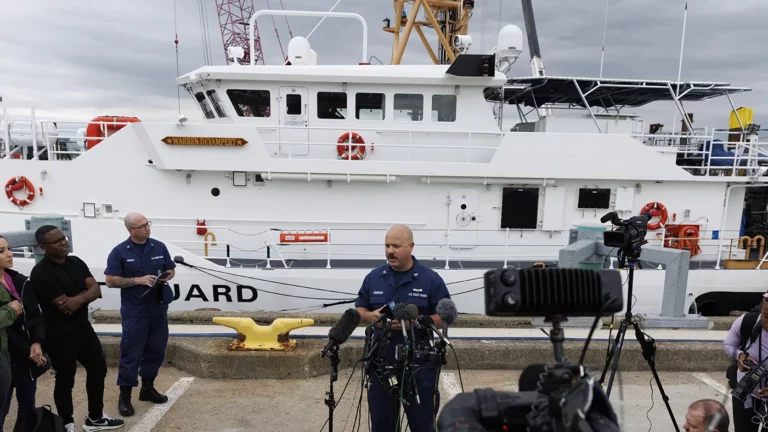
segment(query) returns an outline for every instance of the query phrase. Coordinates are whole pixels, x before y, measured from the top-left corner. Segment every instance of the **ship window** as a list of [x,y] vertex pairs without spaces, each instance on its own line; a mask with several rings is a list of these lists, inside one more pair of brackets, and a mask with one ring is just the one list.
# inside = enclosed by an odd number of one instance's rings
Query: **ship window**
[[211,119],[216,118],[208,103],[203,93],[198,91],[195,96],[201,108],[206,119]]
[[501,228],[518,229],[537,229],[538,217],[539,188],[507,187],[503,188],[501,218]]
[[227,117],[225,110],[221,104],[217,94],[215,90],[208,90],[206,93],[212,104],[215,111],[219,118],[223,118]]
[[317,92],[317,119],[346,119],[347,113],[347,94],[344,92]]
[[596,189],[580,188],[578,198],[578,209],[608,209],[610,204],[611,189],[602,189],[594,188]]
[[360,120],[384,120],[385,116],[385,95],[380,93],[356,93],[356,118]]
[[438,122],[453,122],[456,120],[457,104],[456,95],[432,95],[432,111],[431,120]]
[[286,115],[302,115],[302,98],[300,94],[287,94],[286,97]]
[[421,121],[423,118],[423,95],[419,94],[394,94],[394,111],[393,119],[400,121]]
[[227,94],[234,107],[237,114],[241,117],[270,117],[270,92],[265,90],[246,90],[228,89]]

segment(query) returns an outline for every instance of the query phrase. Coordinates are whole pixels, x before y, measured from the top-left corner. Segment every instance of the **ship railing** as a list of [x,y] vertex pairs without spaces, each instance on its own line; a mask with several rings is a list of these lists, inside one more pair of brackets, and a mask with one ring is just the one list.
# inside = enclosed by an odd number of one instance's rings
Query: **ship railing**
[[[154,224],[153,229],[162,235],[165,241],[178,246],[210,260],[226,260],[226,267],[237,266],[247,267],[263,265],[267,268],[273,268],[273,261],[286,268],[290,268],[289,262],[297,259],[302,260],[318,258],[326,260],[326,268],[332,268],[332,260],[361,258],[384,260],[382,252],[367,252],[381,247],[381,242],[357,241],[349,239],[364,239],[364,233],[383,238],[386,228],[329,228],[305,230],[287,230],[269,229],[245,234],[240,227],[236,230],[225,224],[206,226],[207,232],[204,240],[174,239],[180,230],[186,231],[199,228],[192,224]],[[504,268],[517,261],[558,261],[559,250],[567,244],[567,231],[548,231],[537,229],[524,230],[504,229],[479,229],[462,231],[494,236],[494,241],[477,241],[469,248],[460,245],[456,248],[451,245],[451,230],[414,228],[415,236],[428,239],[418,243],[419,252],[415,254],[428,262],[439,262],[446,270],[458,261],[503,261]],[[714,259],[717,254],[718,241],[712,231],[701,229],[698,239],[682,239],[666,235],[666,231],[647,235],[648,245],[665,247],[663,241],[697,240],[701,250],[692,264]],[[280,243],[279,232],[297,233],[328,233],[328,241],[315,243]],[[514,242],[515,236],[542,234],[551,236],[556,232],[562,235],[550,242],[540,241],[523,244]],[[466,249],[478,249],[480,253],[467,254]],[[446,242],[433,241],[444,235]],[[700,224],[696,221],[683,221],[682,223]],[[238,260],[249,260],[250,264],[243,263]],[[520,254],[521,248],[527,252]],[[219,234],[218,240],[214,231]]]
[[694,175],[705,176],[730,176],[734,177],[753,176],[762,176],[768,169],[768,142],[760,142],[755,139],[743,140],[743,134],[729,130],[715,129],[706,135],[684,134],[675,135],[671,134],[639,134],[634,136],[641,139],[643,143],[662,153],[670,153],[675,154],[676,164]]

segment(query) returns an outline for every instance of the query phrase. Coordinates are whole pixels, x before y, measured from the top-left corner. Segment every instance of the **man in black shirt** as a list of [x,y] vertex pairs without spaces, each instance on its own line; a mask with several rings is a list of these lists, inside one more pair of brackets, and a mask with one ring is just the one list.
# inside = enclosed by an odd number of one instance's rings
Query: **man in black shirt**
[[63,418],[67,432],[74,432],[72,391],[78,362],[85,368],[87,374],[86,385],[88,400],[88,412],[83,427],[85,431],[97,431],[121,428],[125,421],[108,417],[103,411],[103,401],[104,385],[107,372],[105,357],[99,340],[88,319],[88,304],[101,297],[100,288],[86,264],[79,258],[69,255],[68,239],[56,226],[46,225],[39,228],[35,234],[36,240],[46,255],[35,266],[30,275],[31,286],[42,310],[46,335],[46,348],[56,373],[55,377],[54,398],[58,414]]

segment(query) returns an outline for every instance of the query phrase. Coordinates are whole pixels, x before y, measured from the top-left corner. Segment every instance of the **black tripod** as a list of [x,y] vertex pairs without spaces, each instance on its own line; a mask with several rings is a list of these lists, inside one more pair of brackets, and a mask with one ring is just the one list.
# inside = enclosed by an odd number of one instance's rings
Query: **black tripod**
[[329,414],[328,424],[329,426],[329,432],[333,432],[333,415],[336,404],[333,388],[334,383],[338,377],[338,365],[340,361],[338,352],[339,350],[339,345],[335,344],[329,349],[330,355],[331,368],[330,381],[330,388],[328,392],[326,392],[327,396],[324,403],[328,406]]
[[669,399],[664,390],[660,379],[656,371],[655,360],[656,349],[655,340],[643,333],[640,328],[639,324],[634,318],[631,311],[632,307],[634,268],[637,262],[637,257],[628,257],[619,251],[619,268],[623,268],[625,259],[629,267],[627,303],[627,310],[625,316],[621,322],[615,339],[608,352],[605,365],[600,380],[601,386],[604,382],[605,376],[610,365],[611,372],[606,393],[606,397],[610,397],[612,387],[615,375],[619,367],[620,356],[624,341],[627,328],[630,323],[633,325],[636,338],[640,344],[643,356],[649,365],[663,400],[665,404],[676,431],[679,432],[679,427],[675,419],[673,412],[669,403]]

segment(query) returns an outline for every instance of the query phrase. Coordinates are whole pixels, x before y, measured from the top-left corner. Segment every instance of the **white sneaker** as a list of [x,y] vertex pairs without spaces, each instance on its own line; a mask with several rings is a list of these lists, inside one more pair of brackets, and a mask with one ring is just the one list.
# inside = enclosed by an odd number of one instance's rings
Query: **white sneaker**
[[65,426],[65,432],[76,432],[75,425],[74,423],[70,423],[66,425]]

